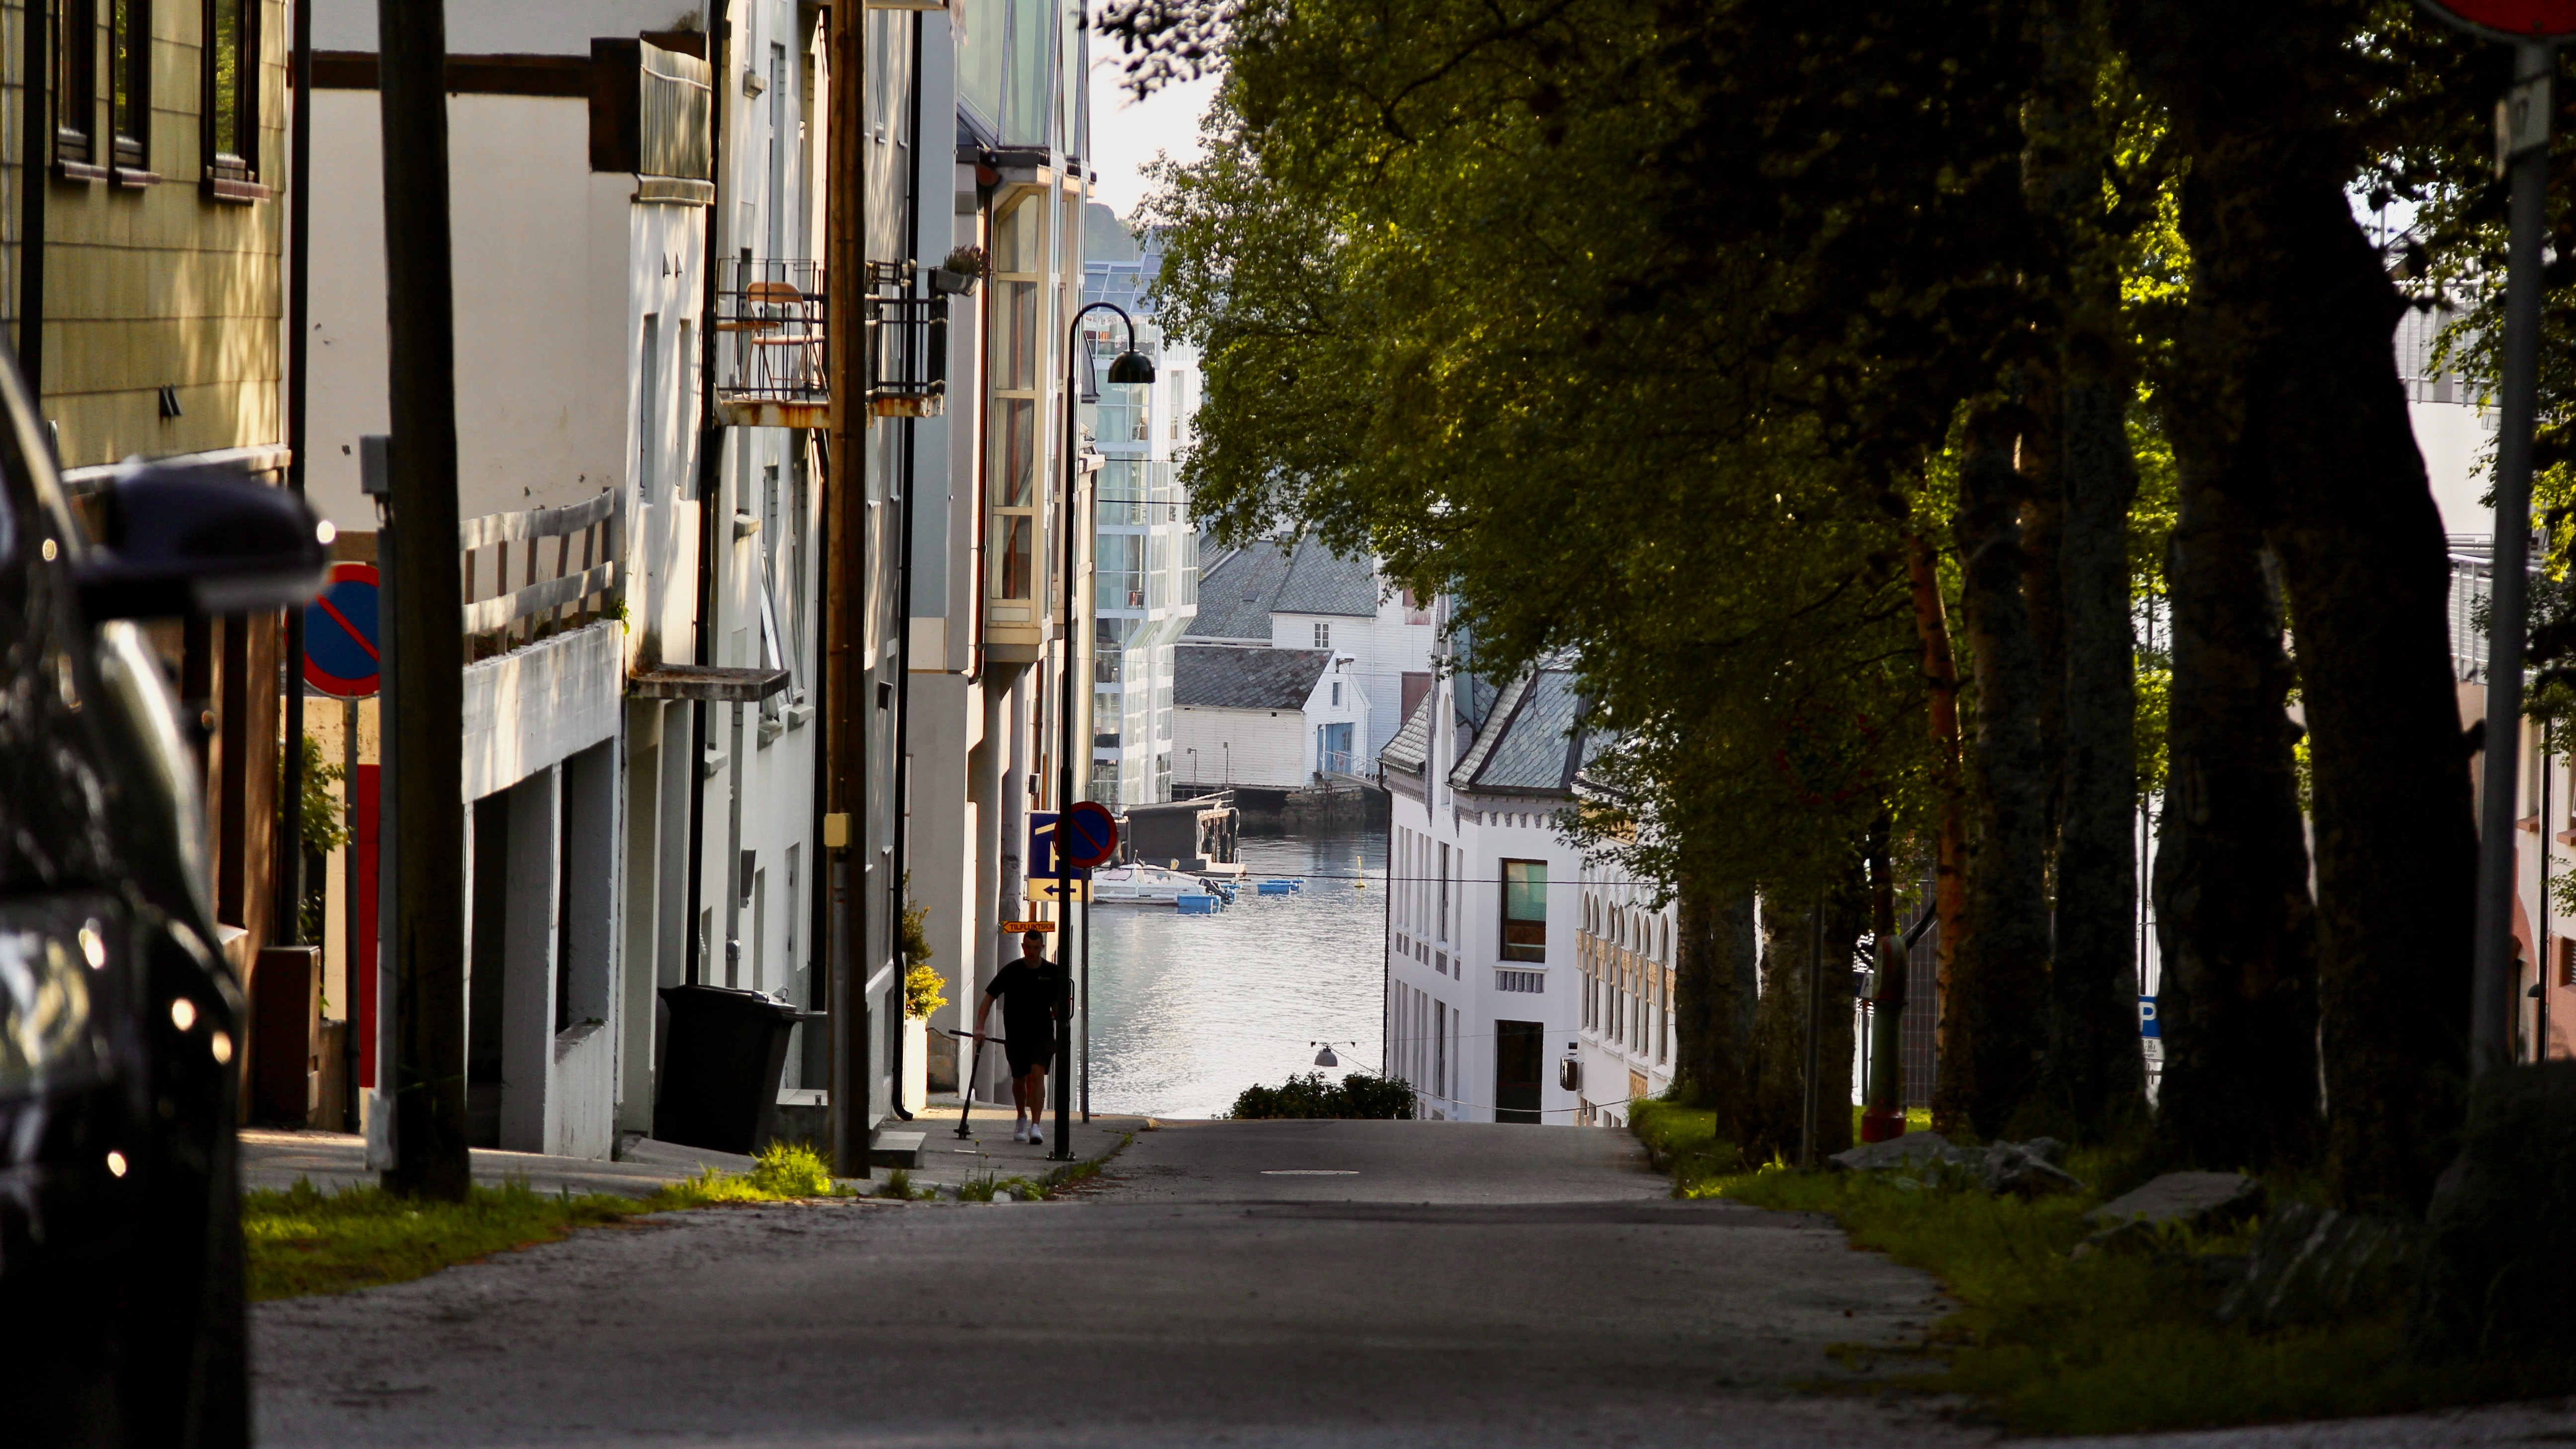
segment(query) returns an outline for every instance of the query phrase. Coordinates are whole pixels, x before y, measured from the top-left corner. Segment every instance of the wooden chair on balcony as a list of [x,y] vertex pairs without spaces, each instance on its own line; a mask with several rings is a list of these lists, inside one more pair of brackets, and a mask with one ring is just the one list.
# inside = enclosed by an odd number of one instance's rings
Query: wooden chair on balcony
[[[763,279],[747,284],[741,293],[750,316],[719,322],[719,330],[750,334],[744,339],[750,348],[798,349],[786,359],[800,381],[821,375],[824,334],[806,310],[812,299],[793,283]],[[751,352],[746,359],[754,390],[762,388],[759,379],[773,372],[768,353]]]

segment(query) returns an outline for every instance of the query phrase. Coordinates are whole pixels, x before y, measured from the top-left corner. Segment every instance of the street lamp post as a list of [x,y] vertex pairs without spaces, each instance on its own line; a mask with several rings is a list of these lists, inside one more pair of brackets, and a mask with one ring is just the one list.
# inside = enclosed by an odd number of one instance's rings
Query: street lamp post
[[[1059,922],[1070,924],[1072,867],[1063,825],[1073,801],[1075,773],[1075,504],[1077,469],[1075,368],[1083,318],[1096,309],[1114,312],[1126,328],[1127,349],[1111,362],[1106,379],[1111,384],[1148,384],[1156,380],[1154,365],[1135,350],[1134,322],[1122,309],[1106,301],[1087,304],[1076,312],[1068,324],[1064,374],[1061,522],[1061,614],[1062,642],[1058,786],[1055,803],[1059,825],[1055,849]],[[1069,1129],[1072,1110],[1072,1019],[1071,931],[1060,932],[1057,954],[1058,988],[1054,1058],[1055,1159],[1072,1159]]]

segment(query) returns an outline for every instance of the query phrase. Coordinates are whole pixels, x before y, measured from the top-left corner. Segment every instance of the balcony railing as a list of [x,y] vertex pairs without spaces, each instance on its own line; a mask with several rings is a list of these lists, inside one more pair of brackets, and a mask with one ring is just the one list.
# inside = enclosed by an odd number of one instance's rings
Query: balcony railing
[[[829,406],[828,357],[830,311],[822,266],[817,262],[729,257],[719,263],[717,394],[731,421],[759,425],[810,426],[791,415]],[[773,423],[766,414],[781,414]]]
[[[468,662],[492,656],[598,620],[617,609],[618,571],[614,551],[618,531],[616,490],[605,490],[586,501],[566,506],[483,516],[459,525],[463,602],[460,623],[466,638]],[[479,560],[487,550],[493,552],[492,590],[481,591]]]
[[[925,297],[909,295],[917,273],[914,263],[868,263],[868,289],[862,303],[868,402],[873,415],[887,417],[933,417],[944,412],[948,343],[949,298],[945,295]],[[879,296],[881,290],[897,291],[899,295]]]

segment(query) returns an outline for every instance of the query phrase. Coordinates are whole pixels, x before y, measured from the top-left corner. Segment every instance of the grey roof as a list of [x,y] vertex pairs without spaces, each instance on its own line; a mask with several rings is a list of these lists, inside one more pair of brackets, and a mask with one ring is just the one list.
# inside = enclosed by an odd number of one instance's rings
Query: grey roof
[[1331,652],[1185,643],[1176,650],[1173,703],[1177,706],[1249,709],[1302,709],[1332,657]]
[[1544,669],[1526,680],[1506,728],[1494,733],[1493,746],[1471,781],[1471,788],[1495,791],[1567,792],[1580,755],[1569,745],[1581,704],[1571,672]]
[[1317,539],[1300,539],[1287,575],[1270,607],[1275,612],[1376,617],[1381,595],[1372,561],[1335,554]]
[[1430,745],[1430,725],[1439,691],[1435,688],[1426,692],[1402,727],[1380,751],[1381,763],[1415,775],[1421,774],[1426,766]]
[[1582,740],[1573,737],[1581,703],[1571,671],[1551,668],[1524,675],[1504,687],[1495,701],[1487,727],[1450,773],[1452,787],[1471,792],[1526,794],[1569,794],[1581,760],[1587,757]]
[[[1270,640],[1272,613],[1280,612],[1375,618],[1380,597],[1374,565],[1367,559],[1336,555],[1318,540],[1306,536],[1285,549],[1277,539],[1258,539],[1206,566],[1201,576],[1198,611],[1184,638]],[[1215,551],[1202,539],[1202,558]]]

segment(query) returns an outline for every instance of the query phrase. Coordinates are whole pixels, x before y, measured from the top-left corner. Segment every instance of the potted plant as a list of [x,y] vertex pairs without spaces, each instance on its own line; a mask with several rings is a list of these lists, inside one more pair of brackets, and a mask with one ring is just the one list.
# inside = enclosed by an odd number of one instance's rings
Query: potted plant
[[956,248],[944,259],[932,276],[933,292],[945,295],[962,295],[970,293],[986,273],[987,261],[983,248],[972,246]]

